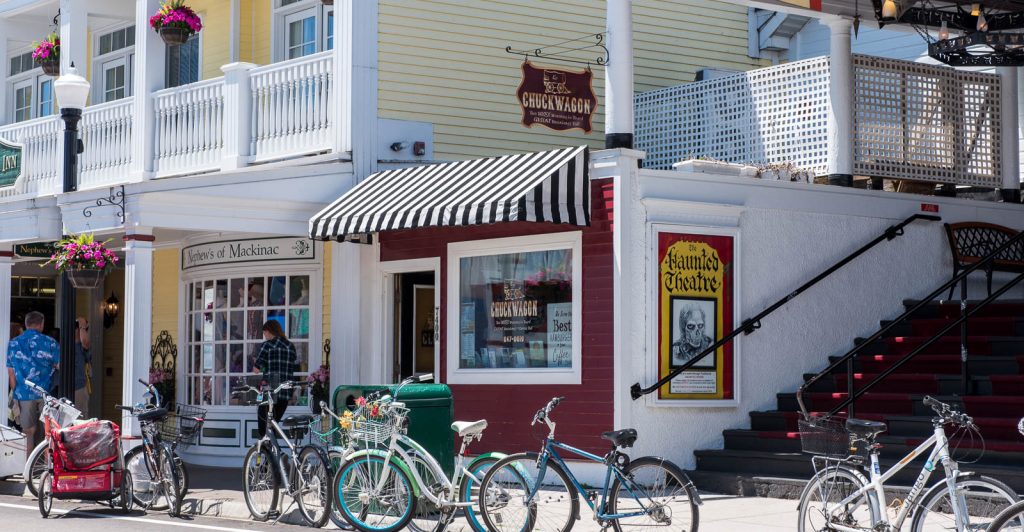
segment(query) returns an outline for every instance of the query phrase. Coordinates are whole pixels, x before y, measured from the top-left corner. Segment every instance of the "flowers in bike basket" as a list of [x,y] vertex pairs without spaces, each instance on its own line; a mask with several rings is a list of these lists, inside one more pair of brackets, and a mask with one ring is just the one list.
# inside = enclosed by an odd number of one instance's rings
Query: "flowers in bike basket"
[[370,416],[373,417],[378,417],[380,413],[380,405],[376,403],[375,403],[371,405],[370,410]]
[[367,403],[365,397],[359,397],[355,400],[355,404],[359,407],[364,407]]
[[339,425],[341,429],[347,431],[352,429],[353,423],[353,415],[351,411],[345,411],[342,413],[341,418],[339,421]]

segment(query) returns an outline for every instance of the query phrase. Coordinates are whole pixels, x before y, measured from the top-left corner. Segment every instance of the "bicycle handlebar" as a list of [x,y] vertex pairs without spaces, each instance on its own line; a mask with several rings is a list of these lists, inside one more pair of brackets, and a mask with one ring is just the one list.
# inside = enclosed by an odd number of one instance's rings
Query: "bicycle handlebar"
[[950,423],[965,427],[973,426],[973,420],[969,415],[954,410],[953,407],[930,396],[926,396],[923,400],[923,404],[931,408],[937,415],[943,423]]
[[533,419],[530,425],[534,425],[538,422],[547,419],[550,414],[557,405],[566,398],[563,396],[552,398],[542,409],[538,410]]

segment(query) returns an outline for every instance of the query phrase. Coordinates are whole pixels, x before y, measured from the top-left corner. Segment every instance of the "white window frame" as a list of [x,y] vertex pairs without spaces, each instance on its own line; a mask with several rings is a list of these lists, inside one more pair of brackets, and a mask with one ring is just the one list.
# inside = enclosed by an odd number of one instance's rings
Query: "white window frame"
[[[57,106],[53,83],[56,79],[56,78],[43,74],[36,77],[36,100],[33,106],[35,113],[35,117],[50,116],[56,114]],[[46,115],[42,115],[42,108],[43,101],[42,97],[43,93],[42,88],[45,83],[50,83],[49,93],[50,91],[50,113]]]
[[[11,101],[10,110],[10,123],[14,123],[23,122],[35,118],[36,113],[35,104],[35,93],[38,89],[36,85],[35,77],[32,76],[10,82]],[[22,88],[27,88],[33,91],[29,99],[27,108],[29,117],[23,120],[18,120],[17,93]]]
[[[582,231],[570,231],[557,233],[451,243],[447,250],[447,293],[445,314],[447,323],[446,348],[446,382],[450,384],[489,384],[493,385],[524,384],[582,384]],[[496,255],[526,252],[561,250],[572,250],[572,318],[573,322],[572,339],[572,364],[570,368],[459,368],[459,357],[460,259],[466,257]]]
[[288,41],[287,36],[287,25],[286,18],[304,11],[313,11],[316,18],[315,22],[316,40],[316,53],[327,50],[327,34],[326,30],[327,14],[334,11],[333,6],[324,6],[320,0],[304,0],[282,7],[279,0],[271,0],[272,25],[271,40],[272,61],[277,62],[288,61],[287,52]]
[[[123,60],[125,64],[125,98],[133,97],[133,81],[135,53],[135,44],[105,54],[99,55],[101,37],[125,29],[135,24],[127,22],[109,26],[95,32],[92,38],[92,47],[93,53],[91,75],[95,81],[92,85],[93,89],[92,102],[105,103],[106,87],[105,66],[114,61]],[[140,38],[139,28],[135,28],[135,40]]]
[[[57,79],[42,73],[41,67],[37,66],[7,78],[5,85],[5,97],[8,111],[6,117],[0,117],[4,119],[6,124],[16,123],[15,103],[17,89],[30,83],[33,91],[33,100],[30,106],[29,118],[24,121],[40,118],[39,105],[40,85],[46,81],[52,81]],[[8,65],[14,57],[22,55],[31,50],[27,49],[21,49],[15,53],[9,54],[5,59]],[[58,112],[54,95],[53,113],[45,116],[52,116]]]
[[[113,57],[100,63],[100,68],[99,72],[100,76],[100,93],[96,101],[100,103],[105,103],[126,98],[130,96],[130,88],[131,82],[128,65],[129,57]],[[117,68],[124,68],[124,81],[123,94],[120,98],[107,99],[107,93],[114,89],[106,86],[107,72]]]

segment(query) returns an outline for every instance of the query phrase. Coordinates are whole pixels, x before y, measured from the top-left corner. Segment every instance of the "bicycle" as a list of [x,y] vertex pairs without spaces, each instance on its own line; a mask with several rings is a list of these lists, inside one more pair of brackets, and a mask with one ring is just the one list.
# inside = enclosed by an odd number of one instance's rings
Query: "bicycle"
[[[310,422],[310,431],[321,443],[327,450],[329,470],[329,474],[332,479],[346,458],[356,450],[353,440],[347,437],[346,432],[340,427],[346,418],[335,413],[324,401],[319,401],[321,417],[315,418]],[[352,526],[344,519],[337,504],[331,504],[329,515],[330,521],[342,530],[353,530]],[[324,420],[328,420],[329,430],[323,426]]]
[[[294,504],[298,505],[302,518],[311,526],[319,528],[323,526],[329,518],[331,499],[328,458],[325,451],[317,446],[309,444],[296,448],[304,437],[314,416],[307,414],[291,415],[278,422],[272,416],[274,398],[282,391],[289,391],[303,384],[286,380],[272,390],[264,384],[259,388],[248,385],[236,387],[232,390],[233,394],[257,392],[257,406],[268,406],[267,430],[263,437],[248,450],[243,463],[244,498],[252,517],[258,521],[265,521],[272,517],[277,521]],[[293,500],[284,510],[277,511],[279,492],[281,486]],[[285,440],[286,449],[278,443],[278,438]]]
[[[52,396],[43,388],[30,381],[26,381],[26,386],[43,398],[43,405],[39,419],[45,424],[48,417],[59,428],[67,426],[80,419],[81,413],[69,400]],[[44,437],[41,442],[34,448],[27,458],[23,474],[25,481],[30,492],[34,497],[39,495],[39,484],[43,474],[50,469],[49,456],[49,443]]]
[[[852,532],[898,531],[913,512],[911,531],[916,532],[935,530],[983,530],[989,518],[1017,500],[1017,494],[1003,483],[988,477],[960,471],[957,462],[950,457],[946,426],[978,432],[972,418],[927,395],[923,403],[934,411],[933,434],[883,474],[879,464],[880,445],[875,442],[876,437],[887,429],[886,423],[850,418],[844,425],[832,420],[812,419],[798,421],[804,452],[817,455],[812,459],[816,472],[803,491],[799,504],[799,532],[822,530]],[[885,483],[915,459],[929,451],[926,461],[905,500],[895,499],[890,507],[885,490]],[[941,463],[945,471],[945,480],[925,489],[928,480],[936,465]],[[889,519],[889,509],[896,510],[894,521]],[[867,451],[867,461],[863,457],[863,451]]]
[[[147,391],[143,396],[144,400],[133,407],[118,407],[139,418],[143,440],[142,444],[132,448],[125,454],[125,465],[132,473],[134,483],[133,498],[137,505],[146,509],[167,510],[178,513],[189,488],[189,478],[186,466],[177,453],[177,447],[193,444],[204,422],[206,411],[193,406],[177,405],[173,413],[161,408],[163,416],[152,413],[163,402],[160,394],[154,386],[139,378],[139,383],[146,387]],[[162,482],[154,482],[154,472],[164,446],[169,451],[170,459],[176,474],[177,495],[174,499],[180,507],[177,511],[164,504],[168,500],[167,494],[160,487]],[[145,413],[145,420],[137,415]]]
[[[584,501],[591,510],[595,521],[603,529],[610,527],[619,532],[628,527],[652,526],[669,530],[696,531],[699,523],[699,506],[703,504],[691,481],[675,464],[662,458],[648,456],[632,459],[618,449],[632,447],[638,437],[635,428],[604,432],[601,437],[611,442],[612,448],[603,458],[555,440],[556,424],[550,414],[564,398],[555,397],[534,414],[531,426],[543,422],[549,429],[539,453],[526,452],[511,455],[497,462],[485,475],[480,486],[480,512],[488,531],[520,532],[534,530],[565,532],[571,530],[579,516],[579,493],[585,494]],[[603,485],[600,491],[585,489],[559,454],[560,449],[606,466]]]
[[465,454],[470,442],[481,439],[487,425],[486,420],[469,422],[457,421],[450,426],[462,439],[452,478],[448,478],[440,464],[425,448],[406,434],[408,411],[403,403],[395,401],[403,387],[412,383],[433,380],[431,373],[407,378],[397,385],[392,395],[371,394],[349,418],[349,437],[363,448],[349,455],[334,477],[334,493],[343,515],[352,526],[364,532],[393,532],[408,526],[415,531],[442,531],[453,521],[458,510],[462,509],[471,527],[478,531],[484,530],[472,509],[475,492],[474,487],[482,473],[504,456],[497,453],[482,454],[466,464]]
[[[1024,531],[1024,501],[1018,501],[1000,513],[995,517],[986,532],[1020,532]],[[1024,436],[1024,417],[1019,421],[1017,429]]]

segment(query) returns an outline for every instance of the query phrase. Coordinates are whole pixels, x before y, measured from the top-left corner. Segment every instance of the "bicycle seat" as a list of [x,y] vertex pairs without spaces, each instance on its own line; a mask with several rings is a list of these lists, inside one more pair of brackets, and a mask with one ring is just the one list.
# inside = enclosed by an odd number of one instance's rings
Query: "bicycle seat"
[[887,425],[882,422],[851,418],[846,421],[845,428],[859,438],[867,440],[871,440],[880,433],[887,431]]
[[611,431],[602,433],[601,438],[612,442],[617,447],[632,447],[636,440],[638,435],[636,429],[621,429],[623,430]]
[[478,421],[456,421],[452,423],[451,427],[453,431],[457,432],[460,437],[473,436],[480,434],[487,428],[487,420],[480,420]]
[[281,427],[291,427],[303,425],[308,425],[314,418],[314,416],[310,414],[300,414],[296,415],[290,415],[284,418],[280,422]]
[[139,421],[153,421],[165,418],[168,412],[166,408],[156,408],[146,411],[140,413],[136,416]]

